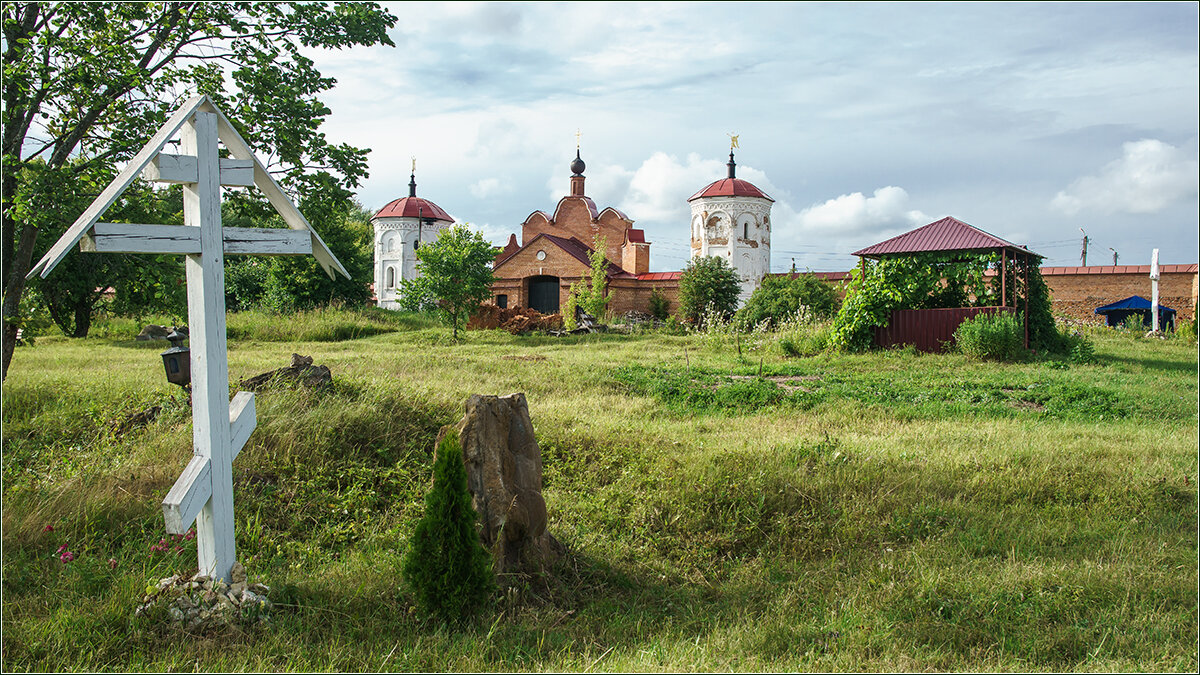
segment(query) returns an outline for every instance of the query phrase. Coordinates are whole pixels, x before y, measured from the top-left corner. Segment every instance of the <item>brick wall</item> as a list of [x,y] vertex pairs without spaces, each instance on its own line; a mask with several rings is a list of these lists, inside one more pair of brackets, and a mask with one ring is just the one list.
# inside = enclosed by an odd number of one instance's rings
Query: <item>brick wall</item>
[[[1076,320],[1103,323],[1103,318],[1094,313],[1095,308],[1135,295],[1152,300],[1152,287],[1149,277],[1149,266],[1091,266],[1067,268],[1044,267],[1041,271],[1050,291],[1053,313],[1067,315]],[[1195,318],[1197,295],[1197,265],[1165,265],[1160,268],[1159,303],[1176,310],[1178,321],[1189,321]]]

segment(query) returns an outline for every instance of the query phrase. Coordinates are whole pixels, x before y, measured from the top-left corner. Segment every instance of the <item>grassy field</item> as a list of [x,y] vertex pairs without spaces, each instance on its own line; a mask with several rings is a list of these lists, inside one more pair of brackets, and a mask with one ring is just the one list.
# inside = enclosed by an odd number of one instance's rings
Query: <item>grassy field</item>
[[[1140,339],[1115,331],[1092,332],[1096,362],[1037,361],[1005,365],[908,351],[786,359],[770,334],[735,341],[727,336],[644,334],[556,338],[470,331],[458,345],[427,319],[370,313],[328,314],[307,320],[230,317],[230,382],[286,365],[295,351],[331,368],[336,386],[323,393],[272,391],[258,394],[258,427],[234,468],[239,556],[278,604],[270,626],[246,626],[211,635],[187,635],[132,614],[148,583],[195,566],[194,542],[182,542],[180,552],[150,550],[165,534],[159,503],[191,455],[190,410],[162,374],[161,343],[134,343],[126,326],[101,327],[95,339],[44,338],[18,350],[3,390],[3,670],[24,670],[573,670],[846,670],[1197,671],[1197,352],[1194,343]],[[457,420],[468,394],[526,392],[543,455],[551,531],[569,550],[550,580],[509,590],[471,624],[453,630],[422,620],[398,571],[430,477],[432,442],[440,426]],[[112,422],[154,404],[163,411],[151,425],[118,436]],[[65,564],[55,552],[65,543],[76,558]]]

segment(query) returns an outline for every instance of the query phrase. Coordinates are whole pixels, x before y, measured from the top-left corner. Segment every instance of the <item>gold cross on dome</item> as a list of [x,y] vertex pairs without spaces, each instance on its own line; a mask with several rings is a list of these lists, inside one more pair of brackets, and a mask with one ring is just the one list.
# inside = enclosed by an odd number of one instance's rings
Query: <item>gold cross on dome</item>
[[728,134],[731,140],[731,151],[736,148],[740,148],[738,140],[739,136],[733,133]]
[[416,174],[415,173],[415,169],[416,161],[415,156],[411,156],[411,167],[412,173]]
[[577,150],[580,149],[581,130],[577,129],[576,135],[577,139]]

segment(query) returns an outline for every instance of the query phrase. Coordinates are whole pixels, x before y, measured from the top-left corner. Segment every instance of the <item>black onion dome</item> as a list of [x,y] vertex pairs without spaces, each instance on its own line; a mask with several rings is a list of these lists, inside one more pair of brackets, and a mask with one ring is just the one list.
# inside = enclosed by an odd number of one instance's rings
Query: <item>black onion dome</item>
[[580,156],[579,150],[577,148],[577,157],[570,163],[570,168],[574,175],[582,175],[586,167],[586,165]]

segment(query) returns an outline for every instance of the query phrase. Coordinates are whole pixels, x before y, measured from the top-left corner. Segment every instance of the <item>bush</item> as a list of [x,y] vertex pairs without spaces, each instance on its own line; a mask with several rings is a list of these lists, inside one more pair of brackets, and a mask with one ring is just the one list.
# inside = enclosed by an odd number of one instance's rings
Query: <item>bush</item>
[[653,288],[649,300],[649,304],[650,314],[660,321],[666,321],[670,314],[670,303],[666,296],[662,294],[658,288]]
[[1015,361],[1024,356],[1024,327],[1021,319],[1011,313],[980,314],[961,323],[954,335],[959,350],[970,358],[982,360]]
[[1177,323],[1176,337],[1186,343],[1193,344],[1197,343],[1196,321],[1194,319],[1190,321],[1181,321]]
[[468,488],[459,436],[456,430],[450,430],[438,445],[434,465],[434,481],[425,501],[425,513],[418,523],[403,563],[403,576],[415,593],[418,606],[427,614],[448,622],[464,619],[479,609],[495,589],[490,556],[480,542],[476,529],[476,515]]
[[778,327],[778,342],[780,349],[784,356],[791,357],[813,356],[827,350],[831,343],[831,321],[817,321],[810,315],[802,312],[798,312],[793,316],[781,322]]
[[834,287],[811,274],[802,274],[794,276],[765,276],[760,286],[754,292],[744,307],[737,312],[738,322],[744,325],[756,325],[763,321],[768,321],[770,325],[775,326],[793,316],[803,307],[815,317],[821,319],[832,317],[839,307],[840,303]]
[[736,274],[723,258],[712,256],[703,256],[691,259],[681,275],[679,282],[680,306],[679,311],[683,320],[695,323],[702,323],[704,314],[711,312],[724,318],[733,314],[737,307],[740,284]]

